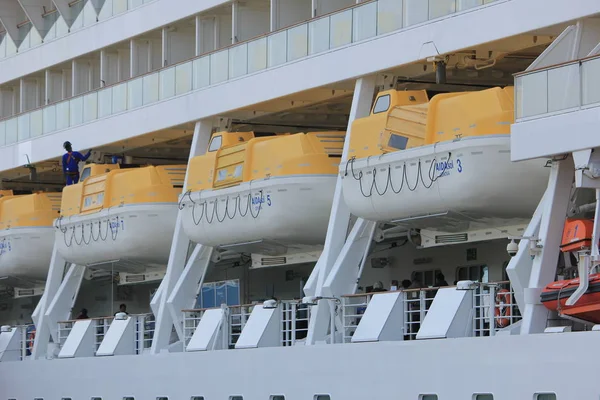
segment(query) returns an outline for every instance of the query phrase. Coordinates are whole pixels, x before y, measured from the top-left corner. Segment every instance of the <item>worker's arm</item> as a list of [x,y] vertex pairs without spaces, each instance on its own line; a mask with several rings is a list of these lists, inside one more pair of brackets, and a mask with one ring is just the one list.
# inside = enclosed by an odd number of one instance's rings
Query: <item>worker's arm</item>
[[66,169],[67,167],[65,158],[63,155],[62,160],[62,164],[63,174],[66,175]]
[[80,159],[83,161],[85,161],[89,158],[91,154],[91,150],[89,150],[85,156],[81,156],[83,155],[79,154],[80,155]]

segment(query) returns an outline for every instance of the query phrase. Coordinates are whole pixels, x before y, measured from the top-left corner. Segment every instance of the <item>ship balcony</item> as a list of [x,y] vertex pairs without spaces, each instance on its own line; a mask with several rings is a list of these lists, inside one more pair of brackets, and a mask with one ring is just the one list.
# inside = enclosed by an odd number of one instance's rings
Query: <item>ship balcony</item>
[[598,135],[598,126],[600,119],[600,55],[526,72],[515,77],[515,123],[512,127],[511,152],[513,161],[553,156],[588,148],[600,147],[600,135]]

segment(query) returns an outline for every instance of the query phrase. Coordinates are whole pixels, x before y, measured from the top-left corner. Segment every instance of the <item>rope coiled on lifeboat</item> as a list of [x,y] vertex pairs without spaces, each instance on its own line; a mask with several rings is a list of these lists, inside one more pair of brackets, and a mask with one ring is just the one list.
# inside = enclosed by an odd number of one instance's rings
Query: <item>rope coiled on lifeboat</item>
[[[251,206],[252,200],[252,190],[246,196],[246,205],[245,210],[242,210],[242,195],[238,194],[232,198],[236,201],[233,207],[233,212],[230,212],[230,201],[232,197],[228,195],[225,201],[225,210],[221,217],[219,210],[218,211],[220,199],[214,199],[211,203],[213,204],[212,211],[208,213],[208,207],[210,203],[208,201],[200,202],[194,201],[191,195],[191,190],[186,191],[180,200],[178,207],[180,211],[187,207],[192,207],[192,222],[197,226],[201,223],[204,218],[208,224],[212,224],[216,218],[217,222],[222,223],[227,219],[232,220],[238,215],[243,219],[249,214],[254,219],[258,218],[262,210],[263,190],[259,190],[259,204],[258,209],[255,214]],[[196,207],[202,207],[202,211],[199,218],[196,218]],[[184,202],[186,195],[189,199],[191,206],[187,205]],[[202,193],[199,196],[201,199]]]
[[[91,244],[93,242],[103,241],[104,243],[108,238],[108,231],[111,230],[111,237],[114,242],[117,239],[119,230],[119,217],[115,216],[117,225],[115,229],[112,226],[112,219],[109,214],[106,219],[97,221],[98,228],[96,236],[94,233],[94,226],[96,222],[81,223],[70,227],[65,227],[63,224],[64,216],[59,216],[56,220],[54,227],[63,233],[63,239],[66,247],[71,247],[74,241],[78,246]],[[89,234],[86,241],[86,226],[89,226]],[[102,235],[102,225],[103,221],[106,225],[104,231],[104,235]],[[70,238],[67,240],[67,234],[70,230]],[[81,231],[81,235],[77,234]]]
[[372,196],[374,191],[380,196],[385,195],[390,188],[395,194],[399,194],[403,189],[405,185],[411,192],[416,190],[420,183],[427,189],[431,188],[436,181],[444,175],[450,162],[452,155],[450,151],[442,171],[436,175],[435,168],[437,161],[437,156],[431,160],[428,173],[429,183],[424,182],[422,162],[420,158],[417,163],[417,172],[412,188],[408,178],[407,167],[407,162],[403,162],[402,171],[402,179],[398,189],[395,188],[392,176],[392,168],[390,163],[387,167],[387,176],[385,180],[385,186],[381,191],[377,183],[378,166],[372,169],[372,180],[368,192],[365,192],[363,184],[363,171],[358,171],[358,174],[355,173],[354,168],[355,157],[350,158],[346,163],[344,176],[348,176],[348,169],[350,168],[351,176],[358,181],[361,193],[364,197],[368,198]]

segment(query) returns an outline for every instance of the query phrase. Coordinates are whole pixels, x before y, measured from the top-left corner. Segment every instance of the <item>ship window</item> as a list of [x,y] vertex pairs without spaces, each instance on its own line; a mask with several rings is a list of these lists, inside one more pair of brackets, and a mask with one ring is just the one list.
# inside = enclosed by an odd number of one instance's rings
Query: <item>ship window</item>
[[475,400],[492,400],[494,399],[492,394],[477,394],[472,398]]
[[203,396],[192,396],[190,400],[205,400]]
[[123,400],[135,400],[134,397],[123,397]]
[[102,398],[100,397],[91,397],[91,400],[102,400]]
[[314,398],[314,400],[331,400],[331,399],[330,395],[315,395]]
[[419,398],[419,400],[438,400],[438,396],[435,394],[427,394],[425,395],[421,395]]
[[230,395],[229,400],[243,400],[243,396],[231,396]]
[[401,150],[405,150],[407,145],[408,139],[407,137],[402,136],[394,134],[391,134],[387,145],[389,147]]
[[535,400],[556,400],[556,394],[552,393],[539,393],[535,395]]
[[285,396],[283,395],[272,395],[271,397],[270,395],[270,400],[285,400]]
[[479,265],[477,266],[466,266],[457,268],[456,279],[457,281],[468,280],[481,282],[485,283],[489,282],[489,273],[487,265]]
[[434,287],[436,278],[435,278],[442,270],[437,270],[418,271],[414,271],[411,275],[413,280],[417,280],[425,287]]
[[222,136],[219,135],[212,138],[208,151],[211,152],[218,150],[221,147],[222,143]]
[[156,400],[168,400],[168,397],[157,397]]
[[81,177],[80,181],[82,182],[90,176],[91,172],[91,168],[89,167],[85,167],[81,175]]
[[387,95],[381,96],[377,99],[373,110],[373,114],[384,112],[388,110],[390,105],[390,96],[389,94]]
[[62,400],[71,400],[73,399],[69,398],[63,397]]

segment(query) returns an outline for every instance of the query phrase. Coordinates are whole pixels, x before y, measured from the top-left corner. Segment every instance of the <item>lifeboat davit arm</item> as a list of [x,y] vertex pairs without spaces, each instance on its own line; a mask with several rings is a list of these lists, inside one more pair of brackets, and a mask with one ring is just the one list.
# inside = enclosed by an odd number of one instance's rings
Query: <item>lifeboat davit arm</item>
[[600,252],[598,246],[599,242],[600,216],[600,189],[596,189],[596,203],[591,248],[591,255],[582,255],[580,258],[578,267],[579,281],[579,286],[571,296],[567,300],[565,304],[568,306],[572,306],[576,304],[579,299],[586,293],[589,285],[589,274],[591,269],[599,264],[600,260]]

